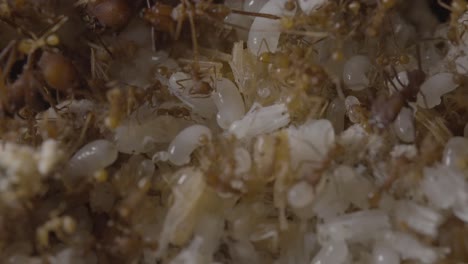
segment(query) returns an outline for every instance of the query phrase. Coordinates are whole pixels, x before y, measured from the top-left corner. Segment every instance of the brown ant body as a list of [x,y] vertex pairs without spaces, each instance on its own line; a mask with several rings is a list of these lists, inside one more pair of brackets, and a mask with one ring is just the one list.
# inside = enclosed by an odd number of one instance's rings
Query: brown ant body
[[[15,41],[11,41],[9,45],[3,49],[0,55],[0,62],[6,61],[1,65],[1,90],[2,96],[0,104],[0,108],[6,113],[13,114],[25,107],[34,112],[41,110],[49,104],[54,108],[55,104],[47,89],[50,88],[58,93],[68,93],[78,86],[78,73],[70,59],[50,47],[59,45],[59,39],[54,33],[68,18],[62,17],[57,24],[40,37],[38,38],[30,32],[31,38]],[[22,67],[20,65],[26,62],[16,77],[12,69],[16,66]]]
[[84,13],[83,18],[88,28],[95,32],[100,33],[104,32],[107,28],[116,31],[122,29],[129,21],[131,17],[132,13],[132,9],[127,0],[83,0],[85,1],[80,1],[75,5],[84,5]]

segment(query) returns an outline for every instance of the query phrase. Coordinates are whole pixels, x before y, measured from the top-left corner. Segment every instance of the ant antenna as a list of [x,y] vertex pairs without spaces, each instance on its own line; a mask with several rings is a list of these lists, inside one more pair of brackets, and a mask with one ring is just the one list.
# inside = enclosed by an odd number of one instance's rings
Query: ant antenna
[[416,55],[418,66],[418,68],[421,72],[422,70],[422,65],[421,52],[419,43],[417,43],[415,49],[416,47]]

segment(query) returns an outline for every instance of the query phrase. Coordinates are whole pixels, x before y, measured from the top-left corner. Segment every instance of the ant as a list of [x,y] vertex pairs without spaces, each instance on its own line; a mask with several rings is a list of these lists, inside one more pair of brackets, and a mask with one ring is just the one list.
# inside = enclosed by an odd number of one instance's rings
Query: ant
[[418,64],[418,69],[412,70],[407,72],[408,81],[407,85],[402,84],[394,68],[392,68],[396,76],[396,79],[403,88],[394,93],[388,98],[382,95],[377,98],[373,103],[371,109],[371,117],[369,121],[370,124],[381,130],[385,128],[395,120],[402,108],[406,105],[408,101],[415,101],[416,97],[420,90],[420,88],[426,78],[426,74],[422,69],[419,47],[417,48]]
[[[33,33],[29,33],[30,37],[19,41],[13,40],[6,46],[0,54],[0,62],[6,60],[1,70],[1,87],[2,99],[0,103],[0,108],[5,112],[12,115],[20,109],[29,108],[29,110],[38,111],[42,110],[48,103],[55,108],[54,102],[47,88],[51,88],[58,93],[69,92],[78,86],[78,73],[71,60],[50,47],[58,46],[60,41],[55,32],[67,21],[67,17],[60,17],[58,22],[50,29],[45,32],[40,38],[36,37]],[[14,69],[16,65],[21,66],[24,62],[24,65],[16,77]]]
[[212,89],[209,84],[200,78],[200,67],[198,64],[199,49],[197,39],[197,33],[195,25],[195,18],[203,18],[221,24],[225,17],[232,13],[261,17],[272,19],[280,19],[276,15],[257,13],[231,9],[222,4],[214,4],[209,0],[200,0],[196,1],[186,0],[181,0],[179,4],[175,7],[157,2],[155,5],[151,6],[149,0],[147,2],[148,7],[142,11],[141,15],[143,19],[151,24],[156,31],[167,33],[175,40],[179,39],[184,22],[188,19],[190,26],[192,43],[194,58],[194,62],[192,68],[192,74],[194,82],[193,89],[195,93],[208,94]]
[[121,29],[128,24],[132,14],[132,9],[130,5],[127,0],[79,0],[74,6],[84,6],[84,14],[82,17],[88,28],[97,33],[101,33],[109,29],[116,31]]

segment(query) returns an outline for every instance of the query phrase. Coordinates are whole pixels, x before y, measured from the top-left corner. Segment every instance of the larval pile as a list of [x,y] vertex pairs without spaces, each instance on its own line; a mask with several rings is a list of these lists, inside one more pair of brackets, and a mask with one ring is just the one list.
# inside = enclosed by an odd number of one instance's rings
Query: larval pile
[[384,264],[411,263],[468,263],[468,32],[468,4],[462,0],[443,1],[365,0],[230,0],[220,1],[196,0],[134,1],[118,0],[36,1],[0,1],[0,60],[0,263],[157,263],[180,264],[231,263]]

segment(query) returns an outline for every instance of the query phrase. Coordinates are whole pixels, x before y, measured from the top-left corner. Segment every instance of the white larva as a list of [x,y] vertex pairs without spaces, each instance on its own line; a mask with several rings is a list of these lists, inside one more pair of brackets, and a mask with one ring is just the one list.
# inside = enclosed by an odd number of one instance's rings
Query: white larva
[[178,166],[186,164],[190,162],[190,156],[195,149],[201,145],[204,139],[210,140],[212,136],[211,130],[207,127],[202,125],[193,125],[181,131],[173,140],[170,144],[168,150],[168,158],[171,163]]
[[87,144],[74,154],[70,160],[68,166],[68,173],[72,176],[91,176],[93,173],[110,165],[117,159],[118,153],[116,146],[110,141],[101,139],[93,141]]
[[244,102],[240,93],[238,89],[233,82],[226,78],[222,78],[216,81],[216,92],[213,97],[214,102],[218,109],[217,118],[217,122],[220,127],[224,129],[228,129],[231,124],[235,121],[241,119],[245,113],[245,109]]
[[346,87],[351,90],[355,91],[359,91],[364,89],[369,86],[369,80],[367,76],[368,73],[371,68],[371,63],[368,57],[361,55],[357,55],[352,57],[344,64],[343,75],[343,80]]
[[441,103],[441,96],[452,91],[456,89],[457,85],[454,81],[454,77],[452,73],[439,73],[430,77],[421,85],[420,92],[417,96],[417,103],[420,107],[427,108],[433,108]]

